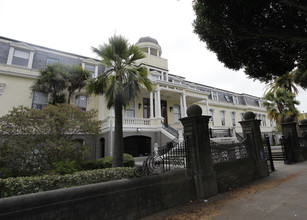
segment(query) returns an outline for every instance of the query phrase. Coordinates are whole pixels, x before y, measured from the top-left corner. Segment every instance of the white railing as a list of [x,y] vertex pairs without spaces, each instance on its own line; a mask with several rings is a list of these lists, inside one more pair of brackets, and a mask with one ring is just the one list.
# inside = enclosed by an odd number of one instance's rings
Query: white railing
[[123,124],[126,125],[150,125],[150,119],[146,118],[123,118]]

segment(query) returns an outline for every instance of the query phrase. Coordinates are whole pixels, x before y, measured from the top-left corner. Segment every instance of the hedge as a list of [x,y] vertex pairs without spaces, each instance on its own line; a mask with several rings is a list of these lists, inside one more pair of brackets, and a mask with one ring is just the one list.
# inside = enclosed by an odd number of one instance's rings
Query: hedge
[[83,171],[77,172],[73,174],[59,175],[49,175],[26,177],[20,177],[12,178],[0,179],[0,198],[15,196],[45,191],[76,186],[91,184],[110,181],[129,178],[134,178],[134,168],[119,167],[117,168],[112,168],[96,170],[87,171]]
[[[107,156],[109,157],[100,158],[96,160],[87,161],[82,163],[81,165],[83,169],[88,170],[110,168],[112,167],[112,163],[113,159],[111,156]],[[133,167],[135,166],[135,162],[133,156],[129,154],[125,153],[123,155],[123,166],[126,167]]]

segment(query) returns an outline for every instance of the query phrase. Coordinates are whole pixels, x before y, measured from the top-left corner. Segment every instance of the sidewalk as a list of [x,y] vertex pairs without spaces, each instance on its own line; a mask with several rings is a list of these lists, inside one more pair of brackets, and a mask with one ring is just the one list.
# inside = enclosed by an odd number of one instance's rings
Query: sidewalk
[[307,219],[307,161],[291,165],[284,165],[283,162],[274,162],[276,169],[270,176],[256,181],[247,186],[236,189],[231,189],[227,192],[207,199],[195,201],[145,217],[140,220],[208,220],[254,220],[258,219],[265,220],[303,220]]

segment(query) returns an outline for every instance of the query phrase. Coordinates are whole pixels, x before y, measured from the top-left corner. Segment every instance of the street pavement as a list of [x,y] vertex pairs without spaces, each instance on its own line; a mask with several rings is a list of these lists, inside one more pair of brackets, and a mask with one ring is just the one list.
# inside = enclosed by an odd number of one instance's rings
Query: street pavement
[[212,220],[277,220],[307,220],[307,161],[303,162],[290,165],[284,165],[283,162],[274,162],[276,171],[272,172],[269,176],[253,182],[248,185],[234,189],[230,189],[226,192],[218,194],[215,196],[194,201],[142,218],[141,220]]

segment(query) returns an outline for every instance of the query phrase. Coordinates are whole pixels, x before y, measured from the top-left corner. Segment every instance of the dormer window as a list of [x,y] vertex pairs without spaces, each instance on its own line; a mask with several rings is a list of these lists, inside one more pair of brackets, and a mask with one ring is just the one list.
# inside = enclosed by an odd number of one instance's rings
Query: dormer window
[[46,65],[50,65],[56,63],[58,63],[58,59],[51,58],[47,58],[46,63]]
[[237,96],[232,96],[233,100],[234,105],[235,104],[239,104],[239,101]]
[[12,64],[16,65],[23,66],[27,67],[29,62],[30,53],[31,52],[22,50],[16,49],[15,48],[13,57],[12,62]]
[[25,44],[17,43],[11,43],[10,45],[9,56],[8,54],[7,64],[12,65],[21,66],[29,68],[32,68],[33,59],[34,55],[34,48],[31,47]]
[[231,100],[229,96],[230,95],[224,95],[225,98],[227,102],[231,102]]
[[211,94],[212,100],[218,101],[218,95],[216,91],[212,91]]
[[82,64],[82,68],[85,70],[89,71],[91,75],[91,78],[94,78],[98,76],[98,68],[99,62],[96,61],[91,59],[85,59],[87,60],[83,60]]

